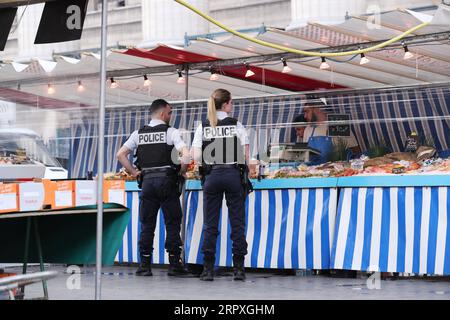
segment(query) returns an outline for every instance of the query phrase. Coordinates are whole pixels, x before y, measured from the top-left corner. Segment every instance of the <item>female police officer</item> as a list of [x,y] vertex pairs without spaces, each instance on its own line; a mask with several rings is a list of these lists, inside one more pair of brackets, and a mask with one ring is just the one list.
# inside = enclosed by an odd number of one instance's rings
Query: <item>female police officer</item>
[[245,280],[244,259],[247,252],[247,244],[245,236],[245,197],[238,164],[249,163],[249,143],[246,131],[242,124],[235,119],[228,116],[232,109],[231,93],[223,89],[217,89],[212,94],[208,102],[207,120],[197,128],[192,145],[194,158],[201,163],[203,174],[203,210],[204,218],[203,235],[204,239],[202,249],[204,257],[204,269],[199,279],[206,281],[213,281],[213,276],[220,211],[224,193],[226,199],[231,227],[231,233],[234,270],[234,280]]

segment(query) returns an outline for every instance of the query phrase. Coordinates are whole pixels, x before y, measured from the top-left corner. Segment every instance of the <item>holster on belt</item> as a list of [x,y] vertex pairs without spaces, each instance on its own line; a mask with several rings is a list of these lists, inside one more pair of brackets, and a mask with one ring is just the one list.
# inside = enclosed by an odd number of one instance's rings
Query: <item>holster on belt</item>
[[177,176],[177,183],[178,191],[180,195],[183,193],[183,190],[185,182],[186,179],[179,173]]
[[241,179],[241,183],[243,187],[244,191],[244,199],[252,192],[254,191],[253,186],[249,178],[249,169],[247,165],[245,164],[240,164],[239,166],[239,170]]
[[138,188],[141,189],[142,189],[143,177],[144,174],[141,172],[142,173],[138,175],[136,179],[137,179]]
[[199,173],[201,181],[201,185],[203,186],[207,175],[211,173],[212,167],[211,165],[203,164],[200,166],[199,167]]
[[[142,189],[143,179],[144,172],[142,172],[142,168],[141,168],[137,159],[134,162],[135,167],[141,172],[136,178],[136,179],[138,186],[139,189]],[[137,156],[135,155],[134,155],[135,157]]]

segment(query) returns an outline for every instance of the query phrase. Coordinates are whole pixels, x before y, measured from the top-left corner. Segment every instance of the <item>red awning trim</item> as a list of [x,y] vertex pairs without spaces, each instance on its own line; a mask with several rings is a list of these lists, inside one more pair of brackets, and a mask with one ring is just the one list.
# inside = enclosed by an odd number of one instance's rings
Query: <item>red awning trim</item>
[[231,77],[249,81],[260,84],[264,84],[268,86],[279,88],[291,91],[304,91],[320,89],[344,89],[345,87],[338,85],[329,83],[304,77],[301,77],[287,73],[283,73],[275,71],[254,66],[249,67],[256,74],[247,78],[245,76],[247,70],[245,64],[240,66],[221,67],[220,72],[223,75]]
[[150,59],[167,63],[172,64],[196,63],[214,61],[218,60],[215,58],[177,49],[170,47],[161,45],[156,48],[151,50],[147,50],[134,48],[126,50],[124,54]]
[[[251,68],[255,75],[248,78],[245,77],[246,69],[244,65],[239,66],[226,66],[220,68],[220,73],[227,76],[243,80],[291,91],[304,91],[320,89],[344,89],[346,87],[304,77],[288,74],[253,66]],[[161,45],[156,48],[151,50],[132,48],[124,52],[124,54],[150,59],[176,65],[187,63],[192,63],[213,62],[221,59],[198,54],[167,46]]]

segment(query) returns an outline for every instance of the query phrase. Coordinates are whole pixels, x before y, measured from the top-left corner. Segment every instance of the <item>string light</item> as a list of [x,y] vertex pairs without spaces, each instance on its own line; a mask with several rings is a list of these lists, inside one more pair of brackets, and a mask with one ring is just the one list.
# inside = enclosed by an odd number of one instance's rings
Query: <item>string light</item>
[[282,57],[283,68],[282,73],[288,73],[292,71],[292,70],[287,64],[286,60],[283,58]]
[[408,45],[403,44],[404,52],[405,50],[404,59],[406,60],[410,59],[414,57],[414,54],[410,52],[407,46]]
[[323,70],[330,69],[330,65],[327,63],[325,57],[323,57],[321,58],[322,62],[320,66],[320,69]]
[[78,81],[77,91],[79,92],[83,92],[85,89],[85,88],[81,81]]
[[48,86],[47,93],[50,94],[50,95],[55,93],[55,91],[54,87],[50,84],[48,84]]
[[117,88],[119,86],[118,83],[114,80],[115,79],[111,77],[110,80],[110,88],[113,89]]
[[177,83],[180,84],[185,84],[185,78],[183,76],[181,71],[179,70],[177,70],[178,74],[178,76]]
[[251,70],[249,65],[247,64],[246,63],[246,68],[247,70],[245,76],[246,78],[247,76],[247,78],[255,75],[255,73]]
[[363,65],[369,63],[370,61],[365,55],[364,53],[361,53],[361,56],[360,65]]
[[142,76],[144,77],[144,84],[143,82],[144,87],[149,87],[151,85],[151,81],[149,80],[147,75]]

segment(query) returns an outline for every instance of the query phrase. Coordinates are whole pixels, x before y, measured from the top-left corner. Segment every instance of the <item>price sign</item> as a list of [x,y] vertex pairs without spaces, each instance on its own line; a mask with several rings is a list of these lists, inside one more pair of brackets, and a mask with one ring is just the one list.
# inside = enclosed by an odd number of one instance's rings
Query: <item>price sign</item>
[[405,152],[415,152],[418,148],[418,139],[415,138],[415,137],[409,136],[406,141]]
[[344,114],[331,114],[329,115],[328,116],[328,121],[332,122],[339,121],[343,122],[342,124],[338,124],[330,125],[328,128],[328,135],[330,136],[343,137],[350,137],[351,133],[350,124],[344,124],[350,120],[350,115]]

